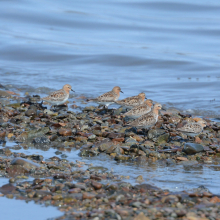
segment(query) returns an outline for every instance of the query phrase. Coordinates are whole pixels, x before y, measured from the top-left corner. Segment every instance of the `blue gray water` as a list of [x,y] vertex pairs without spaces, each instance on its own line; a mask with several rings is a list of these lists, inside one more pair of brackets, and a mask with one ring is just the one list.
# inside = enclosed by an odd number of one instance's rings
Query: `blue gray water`
[[14,84],[21,87],[30,86],[34,88],[40,88],[39,92],[45,88],[58,89],[68,82],[76,89],[76,95],[96,96],[111,89],[115,85],[121,86],[124,92],[123,98],[143,91],[147,93],[147,97],[162,103],[182,109],[195,111],[197,115],[209,115],[211,111],[217,114],[219,110],[220,56],[220,4],[219,0],[169,1],[165,0],[149,1],[124,0],[112,1],[93,0],[93,2],[86,0],[71,1],[51,0],[45,1],[23,0],[17,1],[13,0],[7,1],[1,0],[0,5],[0,64],[1,84]]

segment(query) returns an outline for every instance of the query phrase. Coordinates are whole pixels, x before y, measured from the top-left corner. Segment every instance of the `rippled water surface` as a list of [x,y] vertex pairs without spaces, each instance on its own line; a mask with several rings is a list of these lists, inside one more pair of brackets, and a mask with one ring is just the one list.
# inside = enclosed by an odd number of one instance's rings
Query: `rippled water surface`
[[169,1],[165,0],[155,1],[140,1],[132,0],[106,1],[96,0],[92,2],[87,0],[82,1],[60,0],[36,1],[30,0],[10,1],[0,0],[0,64],[1,84],[15,84],[21,87],[30,86],[34,88],[42,88],[58,89],[65,83],[70,83],[76,91],[76,95],[83,95],[93,97],[111,89],[115,85],[121,86],[124,92],[122,98],[136,94],[142,91],[146,92],[148,98],[183,109],[196,109],[198,115],[208,115],[212,112],[217,115],[219,110],[220,56],[220,4],[219,0]]

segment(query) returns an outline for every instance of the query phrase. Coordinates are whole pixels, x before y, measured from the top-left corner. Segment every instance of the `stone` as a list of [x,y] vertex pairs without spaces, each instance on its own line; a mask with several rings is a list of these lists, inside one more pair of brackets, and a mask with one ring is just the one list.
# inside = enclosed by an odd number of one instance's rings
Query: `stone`
[[203,145],[199,144],[191,143],[185,143],[183,150],[183,152],[185,152],[187,154],[194,154],[204,151],[204,149]]
[[169,133],[166,133],[161,135],[157,138],[157,142],[158,144],[167,143],[169,138]]
[[11,161],[11,165],[18,165],[22,166],[26,169],[28,170],[35,169],[40,167],[40,165],[29,160],[22,158],[15,158]]
[[102,188],[102,184],[98,182],[95,181],[91,181],[91,185],[97,190]]
[[143,212],[141,212],[133,219],[136,220],[151,220],[149,218],[145,216]]
[[62,128],[60,129],[59,129],[58,133],[60,134],[58,135],[65,136],[71,136],[72,134],[72,130],[69,128]]
[[0,97],[11,97],[11,95],[7,92],[0,90]]
[[45,135],[45,134],[49,132],[50,128],[49,130],[49,127],[42,127],[44,128],[30,130],[28,133],[28,139],[32,139],[37,137],[41,137]]
[[93,199],[95,196],[95,194],[87,192],[86,192],[82,194],[82,198],[83,200],[86,199]]

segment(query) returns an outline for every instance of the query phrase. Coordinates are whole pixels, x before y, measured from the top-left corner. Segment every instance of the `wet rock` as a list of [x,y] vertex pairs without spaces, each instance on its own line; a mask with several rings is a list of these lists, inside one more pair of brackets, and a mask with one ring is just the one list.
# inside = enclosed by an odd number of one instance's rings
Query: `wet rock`
[[6,169],[7,172],[10,177],[14,177],[15,176],[28,174],[29,172],[26,168],[20,165],[14,165],[12,166],[12,165],[7,168]]
[[115,160],[119,160],[126,161],[132,158],[129,157],[131,156],[123,155],[117,155],[116,157],[115,155]]
[[0,138],[4,138],[6,135],[6,131],[0,131]]
[[134,186],[134,188],[143,192],[152,191],[156,191],[160,190],[158,187],[150,185],[151,184],[142,184]]
[[113,144],[112,142],[105,142],[107,143],[103,143],[98,146],[100,151],[103,152],[110,148]]
[[187,154],[194,154],[204,151],[204,149],[203,145],[199,144],[191,143],[185,143],[183,150],[183,152],[185,152]]
[[33,109],[29,109],[25,112],[25,116],[29,117],[33,117],[37,115],[37,110]]
[[82,194],[82,198],[83,200],[86,199],[93,199],[96,195],[92,193],[90,193],[86,192]]
[[61,128],[60,130],[59,128],[59,133],[58,131],[59,135],[64,136],[71,136],[72,134],[72,130],[69,128]]
[[22,158],[15,158],[11,161],[11,165],[18,165],[22,166],[26,169],[28,170],[35,169],[40,167],[40,165],[29,160]]
[[8,92],[0,90],[0,97],[4,97],[2,98],[7,97],[11,97],[11,96]]
[[38,138],[34,138],[33,141],[34,144],[49,144],[50,142],[50,140],[46,137],[36,137]]
[[75,193],[80,193],[81,191],[81,189],[79,188],[74,188],[72,189],[71,189],[68,191],[70,194]]
[[151,140],[155,138],[156,138],[165,133],[165,130],[161,129],[152,129],[150,131],[149,129],[147,136],[149,137],[147,138]]
[[102,184],[95,181],[93,181],[92,180],[91,185],[97,190],[102,188]]
[[0,149],[0,154],[3,154],[7,156],[10,156],[12,153],[10,149],[6,147],[7,148]]
[[28,133],[28,139],[31,139],[32,141],[33,138],[45,136],[44,135],[49,132],[49,128],[47,127],[42,127],[44,128],[30,130]]
[[111,153],[115,152],[115,151],[117,147],[117,145],[113,145],[109,147],[106,151],[107,154],[111,154]]
[[126,144],[126,145],[130,146],[135,144],[139,144],[138,143],[135,139],[131,138],[126,138],[125,142]]
[[7,194],[11,193],[15,193],[16,191],[16,187],[11,184],[6,184],[1,187],[0,188],[0,192],[6,195]]
[[120,138],[124,138],[124,133],[111,133],[107,135],[108,138],[113,139]]
[[95,107],[93,106],[87,106],[82,110],[85,111],[94,111],[95,109]]
[[158,144],[167,143],[169,138],[169,133],[164,133],[166,134],[161,135],[157,138],[157,142]]
[[87,169],[90,171],[100,171],[104,172],[108,170],[109,169],[104,167],[98,166],[94,167],[91,167]]

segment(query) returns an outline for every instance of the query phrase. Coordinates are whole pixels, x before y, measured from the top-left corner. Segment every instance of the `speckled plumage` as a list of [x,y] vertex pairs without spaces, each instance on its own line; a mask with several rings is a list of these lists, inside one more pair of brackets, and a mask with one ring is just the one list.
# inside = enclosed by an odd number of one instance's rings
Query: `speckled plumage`
[[132,109],[132,108],[140,105],[144,103],[145,98],[145,94],[143,93],[141,93],[136,96],[129,97],[122,100],[116,101],[115,103],[124,107],[129,108],[127,109]]
[[124,116],[135,119],[138,118],[143,115],[149,113],[151,110],[152,105],[153,101],[149,99],[147,99],[144,103],[131,109],[131,110],[125,113]]
[[192,137],[199,135],[203,130],[203,129],[206,125],[206,121],[202,120],[201,120],[197,122],[186,123],[183,127],[177,129],[177,130],[186,134],[189,136],[193,136]]
[[94,99],[90,99],[87,101],[90,101],[95,102],[101,105],[107,106],[107,107],[111,104],[112,104],[116,101],[117,101],[120,95],[120,92],[122,92],[120,87],[116,86],[110,91],[105,93]]
[[159,109],[163,108],[162,107],[161,104],[157,103],[156,103],[153,108],[149,113],[145,114],[131,122],[131,123],[127,125],[130,126],[138,128],[143,128],[147,129],[155,125],[158,120],[158,113]]
[[70,85],[69,84],[65,84],[67,85],[64,85],[62,89],[52,92],[49,96],[42,98],[42,100],[47,102],[53,105],[59,105],[63,104],[68,100],[69,96],[69,91],[72,90]]

